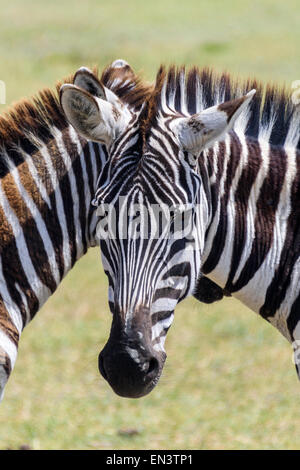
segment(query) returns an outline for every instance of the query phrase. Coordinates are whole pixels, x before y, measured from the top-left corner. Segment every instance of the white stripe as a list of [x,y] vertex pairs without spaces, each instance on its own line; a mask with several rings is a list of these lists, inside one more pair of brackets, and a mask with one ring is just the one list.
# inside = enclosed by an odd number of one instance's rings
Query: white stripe
[[195,98],[196,104],[196,113],[198,113],[204,110],[205,108],[204,98],[203,93],[203,87],[201,83],[200,82],[199,76],[197,73],[196,80],[196,100]]
[[158,312],[165,311],[173,311],[178,303],[178,299],[176,299],[165,297],[161,297],[151,304],[151,315]]
[[210,183],[211,185],[215,183],[216,181],[216,176],[218,171],[218,167],[217,165],[218,161],[219,147],[219,142],[215,142],[213,146],[211,147],[212,151],[213,158],[213,169],[212,174],[210,177]]
[[185,83],[185,72],[181,70],[179,78],[181,102],[180,104],[181,112],[186,115],[189,115],[187,108],[187,99],[186,92],[187,94]]
[[[95,194],[97,181],[99,175],[97,175],[96,156],[94,149],[93,143],[92,142],[88,142],[90,157],[92,167],[93,179],[93,189]],[[101,152],[100,145],[99,146],[99,154]]]
[[261,141],[269,142],[270,140],[271,134],[276,120],[277,114],[274,110],[275,109],[271,109],[270,114],[270,118],[267,122],[263,122],[261,119],[259,123],[259,128],[258,139],[261,143]]

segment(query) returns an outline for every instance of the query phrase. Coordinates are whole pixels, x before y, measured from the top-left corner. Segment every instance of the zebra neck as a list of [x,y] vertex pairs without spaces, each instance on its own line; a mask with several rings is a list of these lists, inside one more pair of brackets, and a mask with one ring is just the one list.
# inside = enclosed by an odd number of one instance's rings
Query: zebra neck
[[87,250],[92,245],[96,244],[95,230],[96,226],[96,216],[90,202],[94,194],[97,178],[104,163],[105,153],[100,145],[88,143],[80,139],[71,126],[61,130],[51,129],[53,137],[47,144],[40,141],[31,155],[19,148],[18,163],[12,154],[6,153],[5,157],[9,170],[0,182],[0,215],[1,219],[0,242],[1,251],[0,264],[0,336],[4,332],[16,346],[22,329],[41,307],[75,263]]
[[218,144],[204,155],[206,163],[211,211],[210,223],[207,230],[203,257],[202,272],[226,290],[236,296],[252,309],[267,318],[274,316],[285,297],[287,287],[279,289],[279,279],[286,279],[292,275],[296,258],[291,260],[288,254],[296,240],[297,232],[296,220],[299,209],[296,196],[299,185],[299,160],[295,149],[271,146],[264,140],[257,140],[231,132],[224,141]]

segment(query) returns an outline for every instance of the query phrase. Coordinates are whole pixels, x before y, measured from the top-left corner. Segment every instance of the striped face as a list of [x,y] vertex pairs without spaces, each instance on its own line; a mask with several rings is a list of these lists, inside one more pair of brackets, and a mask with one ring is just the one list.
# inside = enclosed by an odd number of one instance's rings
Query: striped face
[[106,144],[108,153],[108,161],[99,179],[94,202],[99,217],[98,230],[104,268],[109,280],[109,303],[113,318],[109,340],[99,357],[99,369],[117,394],[128,397],[140,397],[150,392],[159,380],[166,357],[164,346],[166,334],[173,320],[175,305],[193,291],[200,269],[205,232],[209,219],[209,209],[198,167],[198,157],[201,151],[221,137],[231,126],[243,108],[251,98],[253,93],[238,100],[213,107],[191,116],[180,113],[164,104],[164,84],[158,84],[152,97],[138,113],[123,107],[106,89],[101,98],[95,98],[73,87],[65,87],[65,107],[71,116],[73,125],[83,134]]
[[[142,137],[140,116],[136,116],[135,120],[111,155],[106,168],[100,179],[95,201],[98,206],[99,223],[98,227],[104,268],[109,280],[109,303],[113,318],[110,337],[99,358],[100,371],[119,395],[137,397],[148,393],[158,381],[165,359],[164,343],[166,334],[173,320],[175,305],[192,291],[198,270],[197,255],[198,247],[195,205],[200,193],[200,179],[187,160],[188,156],[181,149],[177,138],[166,126],[164,120],[155,129],[151,129],[147,139]],[[170,150],[166,154],[161,138]]]
[[[100,180],[96,200],[99,218],[98,230],[104,268],[109,280],[109,305],[114,317],[109,340],[99,358],[100,371],[119,395],[137,397],[148,393],[158,381],[165,359],[164,343],[166,334],[172,322],[176,304],[190,293],[193,288],[198,269],[195,257],[198,247],[196,226],[193,221],[196,215],[194,205],[199,193],[200,183],[197,175],[185,160],[177,141],[173,140],[173,153],[176,148],[176,158],[166,156],[158,144],[159,141],[153,132],[144,143],[141,136],[138,118],[130,132],[130,138],[121,145],[108,164],[109,183],[105,172]],[[179,152],[183,160],[181,168]]]

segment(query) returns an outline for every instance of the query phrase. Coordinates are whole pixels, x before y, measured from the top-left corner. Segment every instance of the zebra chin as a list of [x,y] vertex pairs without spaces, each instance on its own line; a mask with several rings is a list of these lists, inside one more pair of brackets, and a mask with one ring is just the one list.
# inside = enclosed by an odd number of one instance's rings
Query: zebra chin
[[151,329],[147,315],[138,315],[139,321],[129,329],[124,327],[119,315],[114,315],[110,336],[105,346],[99,355],[98,364],[99,370],[101,374],[118,396],[129,398],[139,398],[144,396],[151,392],[158,382],[160,378],[166,358],[166,353],[162,350],[155,350],[150,339]]

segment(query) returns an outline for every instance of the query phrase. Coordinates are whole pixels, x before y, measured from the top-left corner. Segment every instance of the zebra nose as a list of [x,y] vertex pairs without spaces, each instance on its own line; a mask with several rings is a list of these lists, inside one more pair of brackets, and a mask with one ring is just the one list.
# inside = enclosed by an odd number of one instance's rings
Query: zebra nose
[[122,349],[118,349],[118,344],[107,348],[107,344],[99,355],[98,364],[100,373],[103,377],[110,385],[116,394],[123,397],[132,398],[139,398],[149,393],[155,386],[159,378],[163,364],[158,357],[151,354],[141,357],[134,357]]
[[[156,377],[157,374],[159,370],[159,362],[156,357],[152,357],[149,359],[150,360],[145,362],[142,368],[143,368],[145,375],[146,378],[149,379]],[[102,353],[100,353],[98,362],[99,370],[104,379],[108,381],[108,374],[106,371],[104,358]]]

